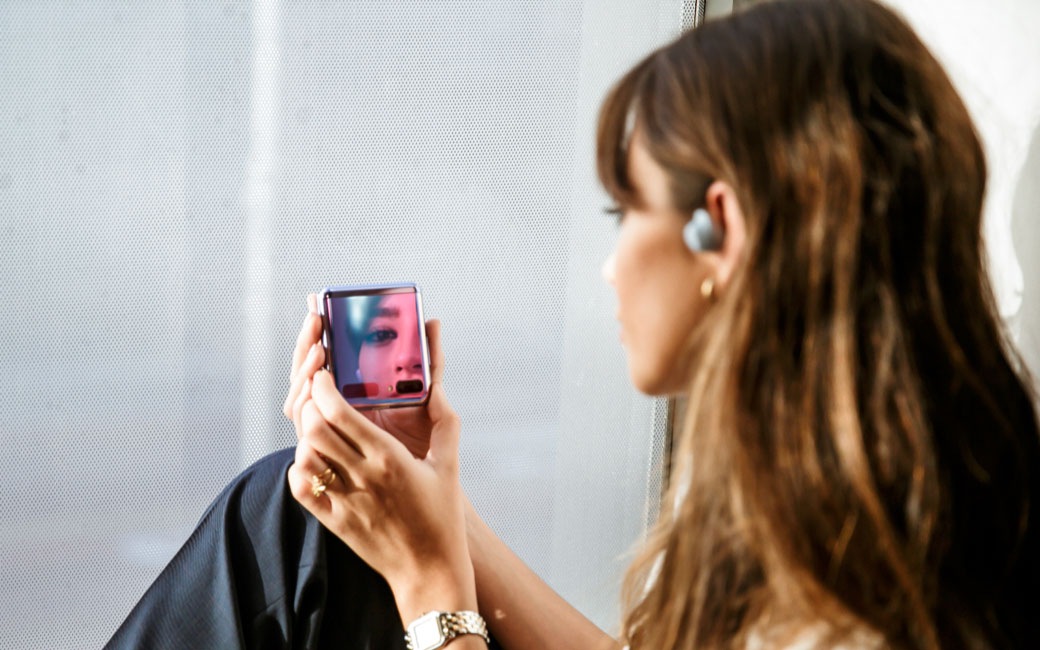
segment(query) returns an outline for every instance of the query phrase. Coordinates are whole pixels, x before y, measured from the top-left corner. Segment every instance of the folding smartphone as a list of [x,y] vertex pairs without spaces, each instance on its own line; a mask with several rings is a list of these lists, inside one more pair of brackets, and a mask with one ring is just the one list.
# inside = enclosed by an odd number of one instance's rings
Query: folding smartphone
[[323,321],[323,343],[326,353],[326,366],[332,373],[343,396],[357,408],[385,408],[423,404],[429,395],[430,363],[420,292],[416,284],[393,284],[389,285],[335,286],[324,289],[319,296],[319,308]]

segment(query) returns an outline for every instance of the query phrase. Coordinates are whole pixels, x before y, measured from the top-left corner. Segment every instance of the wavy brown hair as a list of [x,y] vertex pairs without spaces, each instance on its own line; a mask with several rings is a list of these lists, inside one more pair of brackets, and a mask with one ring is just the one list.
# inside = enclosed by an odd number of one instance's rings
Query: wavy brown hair
[[634,649],[743,647],[753,635],[771,648],[809,630],[820,646],[874,640],[895,648],[1040,647],[1040,617],[1026,610],[1040,589],[1037,502],[1040,497],[1040,440],[1032,385],[1003,332],[988,279],[980,227],[986,171],[982,149],[968,113],[941,67],[901,18],[870,0],[794,0],[763,3],[721,20],[708,22],[648,56],[617,83],[603,104],[598,131],[598,174],[609,193],[624,206],[640,201],[628,175],[628,136],[634,123],[648,152],[669,175],[675,208],[697,207],[711,178],[733,186],[747,222],[746,258],[688,341],[693,363],[686,420],[676,442],[667,506],[625,581],[623,634]]

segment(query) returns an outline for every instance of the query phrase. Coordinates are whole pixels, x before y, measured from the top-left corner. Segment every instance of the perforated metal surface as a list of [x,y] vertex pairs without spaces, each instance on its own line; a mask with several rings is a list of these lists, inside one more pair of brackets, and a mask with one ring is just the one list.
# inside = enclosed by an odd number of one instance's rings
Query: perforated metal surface
[[63,2],[0,0],[0,456],[0,648],[80,648],[101,646],[182,541],[224,483],[262,454],[293,443],[291,428],[280,415],[291,345],[305,312],[304,295],[328,284],[407,279],[423,286],[427,316],[444,320],[448,392],[463,419],[463,481],[493,527],[545,578],[607,629],[615,625],[617,584],[628,550],[657,510],[665,405],[633,394],[612,320],[613,299],[597,271],[615,236],[592,175],[592,126],[606,84],[653,46],[678,33],[682,1],[348,2]]
[[691,29],[702,23],[705,18],[708,0],[685,0],[682,4],[682,10],[680,22],[683,30]]

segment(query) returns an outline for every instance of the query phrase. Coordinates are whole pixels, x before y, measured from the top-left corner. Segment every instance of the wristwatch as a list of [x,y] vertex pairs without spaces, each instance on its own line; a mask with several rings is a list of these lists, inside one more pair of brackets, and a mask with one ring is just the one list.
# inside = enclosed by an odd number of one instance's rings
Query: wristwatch
[[408,650],[434,650],[442,647],[457,636],[468,634],[475,634],[481,636],[486,643],[490,643],[485,621],[477,612],[469,611],[446,612],[432,611],[425,614],[408,625],[405,638]]

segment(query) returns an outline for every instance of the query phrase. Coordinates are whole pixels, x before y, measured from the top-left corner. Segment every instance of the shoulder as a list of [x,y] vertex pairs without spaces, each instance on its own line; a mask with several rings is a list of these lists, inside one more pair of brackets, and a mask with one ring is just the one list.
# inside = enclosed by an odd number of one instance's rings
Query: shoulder
[[293,463],[295,456],[295,447],[288,447],[268,454],[256,461],[240,473],[230,484],[256,482],[267,483],[274,481],[284,480],[287,469]]
[[200,525],[213,517],[244,522],[254,521],[272,509],[283,510],[294,501],[288,488],[286,474],[295,457],[295,448],[289,447],[269,454],[256,461],[232,479],[211,503],[200,519]]

